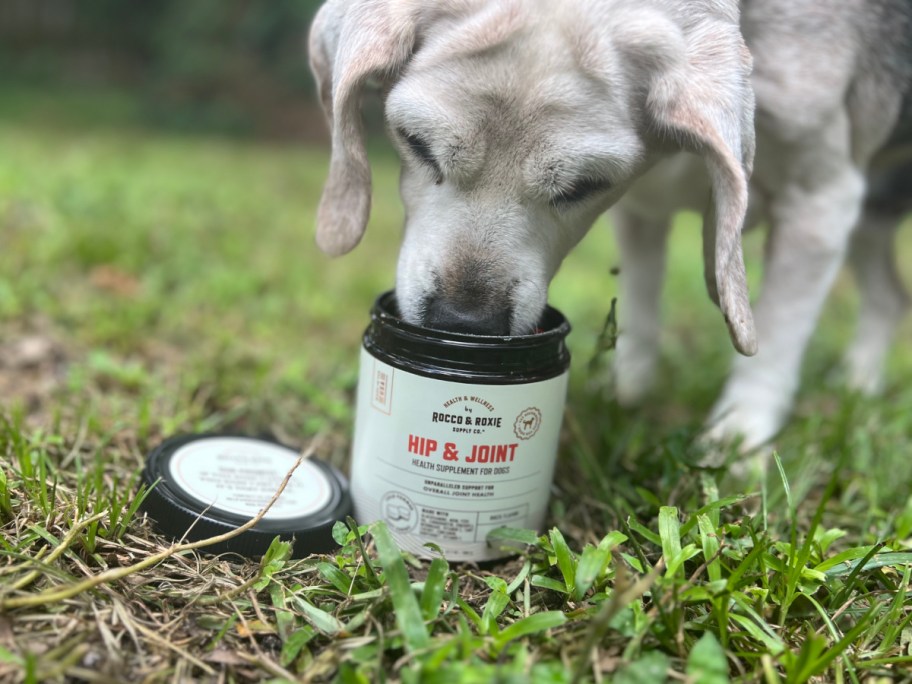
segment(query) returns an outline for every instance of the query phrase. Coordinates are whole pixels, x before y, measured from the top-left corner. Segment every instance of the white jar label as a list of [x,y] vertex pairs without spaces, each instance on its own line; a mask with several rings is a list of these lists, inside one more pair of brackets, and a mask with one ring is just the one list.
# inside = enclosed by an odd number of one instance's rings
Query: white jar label
[[439,545],[449,560],[476,561],[496,559],[508,554],[485,541],[490,531],[502,527],[541,529],[546,515],[566,394],[568,372],[546,381],[508,385],[468,384],[424,377],[394,368],[362,349],[351,476],[352,494],[356,517],[361,525],[383,519],[400,546],[421,558],[435,555],[424,543]]
[[[240,437],[214,437],[191,441],[177,449],[169,461],[169,475],[174,483],[196,499],[217,509],[250,518],[254,517],[272,498],[300,454],[291,449],[259,440]],[[287,520],[306,516],[318,512],[331,502],[332,489],[326,475],[316,466],[305,460],[298,467],[283,492],[266,515],[264,520]]]

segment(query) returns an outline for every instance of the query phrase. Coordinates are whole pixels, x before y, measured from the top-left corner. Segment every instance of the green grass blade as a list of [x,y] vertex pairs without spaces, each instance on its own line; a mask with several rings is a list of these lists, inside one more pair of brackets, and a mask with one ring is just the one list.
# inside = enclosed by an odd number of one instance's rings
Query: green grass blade
[[542,632],[561,626],[567,622],[566,616],[561,611],[547,611],[523,618],[502,629],[495,639],[496,649],[501,650],[510,641]]
[[[670,567],[681,555],[682,550],[681,546],[680,525],[678,517],[678,509],[674,507],[663,506],[659,512],[658,524],[662,550],[662,554],[665,561],[666,567]],[[674,574],[672,571],[668,574]]]
[[789,483],[785,470],[780,457],[778,451],[773,451],[773,458],[778,471],[785,495],[789,514],[792,519],[794,519],[795,513],[795,508]]
[[294,604],[298,607],[306,620],[315,628],[322,633],[328,636],[335,636],[343,631],[344,626],[340,620],[331,614],[317,607],[304,598],[296,595],[293,599]]
[[[856,565],[851,562],[870,555],[872,550],[876,553],[879,545],[870,545],[851,548],[843,551],[830,558],[824,560],[813,568],[816,570],[832,576],[848,575]],[[836,567],[842,564],[844,564],[843,567]]]
[[298,656],[302,649],[316,636],[317,632],[309,625],[307,625],[293,633],[289,637],[283,644],[280,654],[280,662],[284,667],[288,667]]
[[912,621],[912,611],[904,615],[904,609],[907,595],[909,597],[910,578],[912,578],[912,564],[906,566],[903,572],[903,577],[891,603],[890,607],[871,629],[868,634],[875,634],[881,636],[880,651],[889,650]]
[[457,599],[457,603],[462,611],[463,616],[471,622],[480,633],[483,628],[481,616],[478,615],[477,611],[460,597]]
[[362,560],[366,569],[369,578],[374,587],[379,586],[380,582],[369,555],[366,550],[363,536],[359,527],[353,517],[349,516],[346,520],[347,525],[354,535],[355,542],[360,552]]
[[618,531],[613,531],[604,536],[599,543],[598,548],[605,551],[612,551],[612,550],[628,540],[628,536]]
[[325,562],[319,562],[316,567],[318,572],[323,579],[329,583],[342,594],[347,595],[351,593],[353,586],[353,578],[348,575],[333,564]]
[[864,630],[877,612],[883,607],[879,604],[875,604],[867,610],[849,632],[835,644],[811,662],[809,662],[796,680],[802,682],[807,681],[811,678],[824,672],[835,659],[845,653],[847,649]]
[[374,538],[379,558],[383,567],[383,574],[389,587],[394,608],[396,622],[403,634],[408,649],[412,651],[428,647],[429,637],[422,616],[420,606],[412,588],[407,570],[400,551],[393,539],[386,525],[382,521],[371,525],[370,530]]
[[707,563],[707,573],[711,582],[713,582],[721,580],[721,562],[717,555],[720,548],[720,542],[716,531],[708,516],[701,514],[697,516],[704,558]]
[[448,563],[442,558],[435,558],[431,562],[421,595],[420,602],[421,612],[425,622],[437,618],[442,602],[446,587],[446,582],[449,571]]
[[666,575],[671,576],[675,576],[681,568],[683,568],[684,563],[700,553],[695,544],[689,544],[681,549],[680,553],[676,556],[667,564],[666,571]]
[[[137,491],[136,495],[132,498],[131,502],[122,516],[113,537],[119,541],[127,531],[136,513],[143,502],[151,492],[151,488],[142,483]],[[132,490],[133,486],[132,480],[128,489]]]
[[558,567],[563,577],[567,592],[573,595],[575,586],[576,570],[576,562],[573,555],[562,534],[557,528],[553,528],[550,533],[550,538],[556,559]]
[[657,546],[662,546],[662,537],[646,527],[634,518],[630,517],[627,521],[627,524],[631,531],[634,531],[647,540]]
[[777,656],[786,650],[786,644],[778,634],[751,605],[751,600],[739,592],[731,594],[733,600],[742,614],[734,612],[730,612],[730,619],[736,622],[759,642],[764,644],[772,655]]
[[13,516],[11,498],[11,489],[9,485],[9,480],[4,469],[0,467],[0,522],[5,522],[12,519]]
[[878,658],[874,658],[858,661],[856,664],[859,669],[876,668],[880,668],[886,665],[904,665],[912,667],[912,655],[907,656],[899,656]]
[[726,684],[730,681],[728,675],[729,669],[725,653],[718,641],[711,632],[705,632],[692,648],[687,660],[686,672],[692,681],[702,684]]
[[506,586],[500,578],[491,578],[499,580],[503,585],[503,587],[493,588],[484,607],[481,618],[481,634],[486,635],[497,634],[499,631],[497,620],[506,608],[510,601],[509,597],[504,590]]
[[492,545],[496,542],[501,542],[500,546],[512,548],[520,548],[524,546],[535,546],[539,541],[539,537],[538,533],[532,530],[517,528],[502,527],[494,529],[487,535],[486,540]]
[[912,553],[908,552],[887,552],[889,553],[870,554],[845,568],[834,568],[824,573],[829,577],[833,577],[847,574],[851,575],[853,574],[885,567],[902,567],[912,564]]
[[23,659],[0,645],[0,663],[2,663],[19,666],[23,665]]
[[712,502],[699,508],[681,527],[681,536],[684,537],[692,530],[697,523],[697,516],[704,515],[718,517],[719,511],[730,506],[741,502],[749,498],[747,495],[740,494],[726,497]]
[[797,591],[798,585],[803,577],[814,546],[814,539],[816,531],[820,526],[826,506],[833,495],[838,481],[834,472],[817,506],[809,528],[805,534],[804,541],[799,549],[795,550],[796,530],[796,524],[793,517],[792,528],[792,551],[790,555],[785,597],[783,598],[780,609],[780,624],[784,624]]
[[573,598],[578,601],[585,595],[604,571],[611,559],[610,551],[588,545],[583,551],[577,566],[574,584]]
[[507,593],[511,595],[524,583],[529,576],[532,568],[532,564],[531,560],[527,558],[524,563],[520,571],[508,586]]
[[566,586],[563,582],[552,578],[541,575],[533,575],[530,580],[530,584],[535,587],[546,589],[564,594],[568,593]]
[[756,563],[766,551],[769,546],[770,541],[767,537],[762,537],[755,542],[752,549],[742,561],[734,568],[729,576],[727,583],[727,587],[729,591],[735,591],[739,586],[741,580],[748,570],[754,570]]

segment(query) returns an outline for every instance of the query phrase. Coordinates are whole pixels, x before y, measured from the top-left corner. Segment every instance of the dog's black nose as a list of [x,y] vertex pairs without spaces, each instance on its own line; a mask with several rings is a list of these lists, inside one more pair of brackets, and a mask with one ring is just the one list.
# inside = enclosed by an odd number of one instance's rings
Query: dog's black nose
[[488,306],[470,302],[465,302],[457,304],[441,298],[434,298],[427,302],[425,310],[424,325],[430,328],[454,332],[480,335],[505,336],[510,334],[511,311],[509,307],[504,308]]

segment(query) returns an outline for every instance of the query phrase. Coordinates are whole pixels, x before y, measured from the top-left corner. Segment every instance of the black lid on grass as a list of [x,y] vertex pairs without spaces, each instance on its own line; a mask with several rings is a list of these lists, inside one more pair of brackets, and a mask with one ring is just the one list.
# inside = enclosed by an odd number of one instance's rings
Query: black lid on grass
[[[269,440],[241,436],[208,434],[176,437],[165,441],[149,455],[142,476],[143,484],[152,488],[141,505],[162,533],[190,542],[205,539],[232,531],[250,520],[268,503],[300,454],[297,450]],[[232,552],[247,557],[263,555],[276,535],[294,542],[294,553],[297,557],[330,551],[338,546],[331,535],[334,523],[351,515],[352,507],[347,480],[335,467],[310,457],[300,464],[280,497],[257,525],[236,537],[201,550],[214,553]]]

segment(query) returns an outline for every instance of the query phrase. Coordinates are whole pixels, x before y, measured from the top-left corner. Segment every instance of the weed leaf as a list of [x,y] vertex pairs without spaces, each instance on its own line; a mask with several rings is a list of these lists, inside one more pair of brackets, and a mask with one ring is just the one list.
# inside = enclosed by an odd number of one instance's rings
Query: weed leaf
[[311,625],[322,633],[333,637],[343,631],[344,627],[342,623],[334,616],[327,612],[317,607],[302,597],[296,596],[293,600],[303,614],[305,618]]
[[407,570],[400,551],[393,539],[385,523],[381,521],[371,525],[370,530],[374,538],[386,581],[389,588],[395,612],[396,622],[403,634],[407,647],[412,651],[425,648],[429,642],[428,634],[423,620],[420,606],[411,586]]
[[655,651],[642,654],[640,658],[616,673],[612,681],[613,684],[664,684],[667,680],[667,672],[670,666],[670,662],[667,656],[660,652]]
[[421,611],[424,620],[428,621],[437,617],[440,609],[445,591],[447,576],[449,569],[447,562],[442,558],[435,558],[431,562],[420,599]]
[[728,684],[729,680],[728,671],[729,669],[724,651],[715,637],[711,632],[705,632],[693,647],[687,659],[686,672],[693,681],[702,684]]

